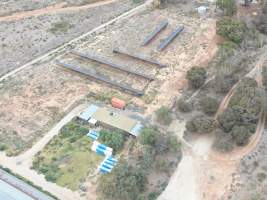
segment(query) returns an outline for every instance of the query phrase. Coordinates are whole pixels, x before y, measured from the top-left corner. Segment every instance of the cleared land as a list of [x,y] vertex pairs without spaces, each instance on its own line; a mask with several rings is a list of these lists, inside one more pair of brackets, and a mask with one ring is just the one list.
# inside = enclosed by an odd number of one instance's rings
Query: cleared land
[[[213,44],[215,34],[214,30],[215,22],[213,19],[202,19],[188,12],[182,16],[178,13],[177,8],[171,6],[165,9],[159,10],[147,11],[139,15],[110,26],[100,34],[93,36],[89,36],[83,40],[87,42],[74,48],[89,53],[93,52],[98,55],[124,65],[140,72],[156,75],[156,80],[149,84],[144,97],[145,101],[154,102],[146,112],[149,115],[162,104],[169,105],[173,103],[175,95],[179,96],[179,89],[183,88],[186,84],[185,75],[185,71],[197,63],[201,63],[206,62],[206,55],[210,56],[216,52],[216,48]],[[75,103],[91,95],[90,92],[97,93],[103,95],[103,91],[108,94],[115,91],[107,85],[89,80],[87,77],[79,75],[54,64],[54,59],[50,62],[36,65],[28,68],[18,73],[14,77],[0,83],[0,90],[1,92],[0,103],[1,112],[0,117],[0,126],[3,143],[7,144],[9,153],[19,153],[25,149],[29,148],[34,141],[40,137],[54,125]],[[169,32],[176,28],[177,25],[184,24],[186,28],[185,32],[178,38],[165,50],[164,54],[156,51],[157,43],[156,41],[146,48],[140,48],[140,44],[145,36],[154,29],[154,27],[164,18],[169,18],[170,24],[169,28],[159,36],[158,41],[167,36]],[[144,56],[153,58],[169,66],[161,70],[156,74],[159,68],[118,56],[112,54],[112,50],[116,47],[123,47],[127,48],[129,52],[138,52]],[[107,68],[108,75],[120,82],[143,88],[144,84],[141,80],[121,72],[109,71]],[[66,54],[62,56],[62,60],[74,62],[82,62],[87,67],[94,67],[93,63],[78,60]],[[144,102],[137,98],[131,98],[127,95],[121,95],[138,105],[144,106]],[[160,95],[156,95],[158,91],[162,91]],[[171,91],[177,91],[176,95]]]
[[[106,5],[98,6],[91,8],[82,8],[77,7],[76,9],[45,14],[34,17],[34,16],[26,17],[21,19],[10,21],[0,20],[0,72],[0,77],[1,76],[14,69],[22,65],[36,57],[42,55],[48,51],[82,34],[87,32],[96,27],[113,18],[138,5],[129,0],[124,0],[122,1],[117,1]],[[46,6],[46,4],[29,1],[21,1],[20,4],[15,1],[11,1],[6,3],[1,1],[0,5],[1,9],[7,11],[12,8],[17,8],[23,10],[28,8],[31,9],[41,8]],[[48,5],[55,3],[55,1],[46,1]],[[8,6],[10,8],[3,9]],[[59,1],[64,3],[66,1]],[[79,2],[75,3],[73,4],[79,4]]]

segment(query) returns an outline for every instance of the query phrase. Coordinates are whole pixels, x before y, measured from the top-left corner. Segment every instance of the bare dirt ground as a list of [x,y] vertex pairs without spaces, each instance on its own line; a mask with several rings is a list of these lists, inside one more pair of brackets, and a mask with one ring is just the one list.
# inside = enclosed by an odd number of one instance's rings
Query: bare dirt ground
[[[192,65],[200,64],[206,62],[208,57],[212,57],[216,53],[215,28],[215,21],[211,18],[201,18],[192,11],[180,14],[175,7],[170,6],[167,9],[147,11],[139,15],[115,24],[98,34],[84,38],[85,43],[74,48],[89,53],[93,53],[125,65],[141,72],[156,75],[157,72],[156,80],[149,85],[146,91],[150,91],[153,87],[158,90],[158,94],[150,107],[146,112],[148,116],[161,105],[168,105],[172,104],[175,97],[180,95],[179,90],[186,86],[185,73]],[[114,90],[107,85],[97,83],[75,73],[54,64],[55,59],[50,62],[44,63],[23,70],[10,79],[6,80],[1,83],[1,89],[0,106],[1,110],[0,125],[1,132],[11,136],[3,140],[14,150],[20,152],[29,146],[55,123],[76,102],[84,98],[91,92],[110,92]],[[116,47],[124,48],[131,52],[137,52],[147,57],[151,57],[169,66],[165,69],[158,71],[155,67],[146,65],[118,56],[112,55],[112,49]],[[157,40],[147,47],[141,49],[140,44],[145,36],[154,29],[154,27],[164,18],[169,18],[170,26],[160,36]],[[180,24],[186,25],[186,30],[162,53],[155,50],[159,42]],[[143,82],[138,78],[118,72],[116,79],[137,87],[143,87]],[[143,101],[138,98],[132,98],[132,101],[142,106],[144,105]],[[70,60],[73,58],[63,54],[62,60],[66,59]],[[87,64],[89,68],[93,64]]]
[[[2,76],[8,72],[45,53],[82,34],[87,32],[92,29],[138,5],[129,0],[113,1],[102,2],[75,7],[67,7],[61,8],[64,4],[56,5],[56,8],[51,1],[52,7],[44,9],[46,6],[42,4],[39,5],[32,1],[30,5],[24,4],[30,7],[32,11],[21,12],[12,14],[11,16],[0,17],[0,76]],[[19,4],[16,1],[12,2],[0,2],[0,8],[3,4],[6,6],[23,8],[24,3]],[[35,8],[43,9],[38,11],[34,10]],[[12,5],[16,3],[16,6]],[[49,5],[51,4],[47,1]]]
[[62,3],[47,7],[34,10],[20,12],[5,16],[0,17],[0,21],[14,21],[23,19],[31,17],[36,17],[49,14],[49,15],[53,14],[57,14],[61,13],[68,12],[80,11],[84,9],[92,8],[101,6],[115,2],[115,0],[109,0],[107,1],[101,1],[93,3],[88,4],[90,5],[77,6],[69,7],[65,7],[66,5],[66,3]]
[[2,0],[1,3],[0,12],[0,16],[6,16],[25,11],[31,11],[41,9],[45,9],[51,7],[65,7],[80,6],[97,2],[101,2],[101,0],[47,0],[43,1],[25,0]]
[[[195,14],[194,10],[183,12],[181,8],[171,6],[161,10],[156,10],[146,11],[129,19],[114,24],[107,29],[93,36],[89,36],[83,40],[87,42],[74,47],[76,49],[96,54],[120,63],[144,73],[149,73],[156,76],[156,80],[148,86],[147,92],[153,88],[157,88],[157,94],[149,109],[145,112],[148,116],[161,105],[171,105],[176,97],[180,95],[179,90],[186,87],[185,72],[193,65],[207,63],[209,59],[215,54],[217,49],[215,37],[215,20],[209,17],[201,18]],[[96,93],[110,92],[115,90],[104,84],[100,84],[55,65],[53,59],[51,62],[39,63],[24,69],[13,76],[6,79],[1,82],[1,89],[0,104],[1,112],[0,123],[1,133],[11,136],[12,139],[3,142],[19,152],[30,147],[25,144],[31,144],[52,126],[71,108],[78,102],[85,98],[92,91]],[[155,67],[116,56],[112,54],[113,47],[119,47],[131,52],[137,52],[144,56],[153,58],[169,66],[159,71]],[[141,48],[140,44],[146,35],[153,30],[158,23],[165,18],[169,19],[170,25],[157,40],[147,47]],[[186,25],[186,29],[162,54],[156,50],[158,43],[180,24]],[[27,177],[30,173],[34,182],[38,182],[40,177],[33,172],[29,171],[29,165],[18,167],[16,163],[9,161],[2,157],[2,161],[16,172]],[[144,84],[138,79],[129,75],[120,75],[118,72],[117,76],[127,83],[138,87]],[[141,106],[145,106],[143,100],[139,98],[132,98],[133,102]],[[64,53],[60,59],[67,61],[76,61],[70,56]],[[53,191],[53,186],[40,180],[41,185]],[[56,186],[55,193],[61,192]],[[91,63],[86,66],[91,68]],[[15,142],[20,141],[19,145]],[[19,163],[25,159],[23,158]]]

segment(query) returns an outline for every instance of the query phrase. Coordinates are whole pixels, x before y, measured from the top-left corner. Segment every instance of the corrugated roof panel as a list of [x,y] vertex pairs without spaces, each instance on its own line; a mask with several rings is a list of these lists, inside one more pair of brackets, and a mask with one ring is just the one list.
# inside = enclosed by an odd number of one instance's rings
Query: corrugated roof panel
[[82,113],[79,117],[84,120],[87,121],[91,118],[94,113],[99,109],[99,107],[95,105],[89,105],[91,106],[87,107],[87,109],[83,112]]
[[143,125],[139,123],[137,124],[136,124],[132,130],[130,132],[131,134],[137,137],[141,132],[142,128],[143,130]]

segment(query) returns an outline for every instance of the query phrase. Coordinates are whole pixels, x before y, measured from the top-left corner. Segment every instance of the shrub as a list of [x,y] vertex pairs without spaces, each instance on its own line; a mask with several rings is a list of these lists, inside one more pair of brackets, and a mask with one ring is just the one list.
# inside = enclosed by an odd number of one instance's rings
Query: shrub
[[204,115],[200,115],[193,118],[189,121],[187,122],[186,127],[188,131],[192,132],[205,133],[209,133],[214,130],[215,126],[215,121],[213,119],[209,118]]
[[238,146],[243,146],[247,144],[249,140],[250,135],[250,131],[244,126],[234,126],[231,132],[231,134],[235,142]]
[[214,148],[219,151],[222,152],[228,152],[232,150],[233,150],[234,146],[233,138],[232,138],[231,134],[223,132],[221,129],[217,129],[215,132],[216,137],[214,142],[213,144],[213,148]]
[[142,145],[142,150],[141,154],[138,159],[138,166],[140,166],[140,167],[148,172],[148,170],[153,164],[155,160],[156,152],[154,148],[154,147],[147,145],[143,146]]
[[187,101],[184,99],[179,99],[177,104],[178,108],[181,112],[186,112],[184,113],[188,112],[191,112],[193,109],[193,105],[192,101]]
[[234,94],[230,100],[229,105],[231,108],[235,106],[238,106],[247,110],[247,112],[252,114],[256,115],[260,112],[261,108],[261,103],[262,99],[261,94],[258,88],[257,87],[257,83],[254,79],[250,78],[244,78],[239,85]]
[[265,14],[267,14],[267,0],[262,0],[261,2],[262,12]]
[[224,62],[225,60],[226,59],[227,59],[235,54],[236,49],[238,48],[238,45],[235,43],[231,41],[225,41],[219,46],[218,55],[220,59],[220,60]]
[[267,176],[265,173],[261,172],[257,174],[257,180],[262,183],[263,182],[266,180]]
[[148,196],[147,200],[156,200],[160,194],[160,192],[156,191],[152,191],[154,192],[150,192]]
[[174,135],[169,135],[167,138],[167,144],[170,151],[175,152],[176,152],[180,149],[181,145],[177,140],[177,137]]
[[223,93],[227,93],[238,80],[234,75],[224,75],[223,72],[220,71],[216,76],[215,81],[215,86],[218,92]]
[[99,140],[108,146],[112,148],[113,148],[114,152],[118,152],[119,151],[123,148],[124,140],[124,133],[123,133],[119,131],[112,131],[102,130],[100,131]]
[[157,158],[155,162],[155,168],[159,171],[165,171],[167,167],[167,162],[163,159]]
[[193,133],[198,131],[197,130],[197,129],[194,123],[194,119],[192,119],[186,122],[186,130]]
[[215,114],[219,106],[219,105],[218,101],[214,98],[210,97],[207,96],[207,97],[202,98],[200,102],[200,104],[202,111],[206,114],[211,115]]
[[194,88],[196,89],[202,86],[205,82],[207,77],[207,73],[205,69],[200,67],[193,67],[187,72],[187,76],[186,76],[188,80],[190,85]]
[[8,147],[4,144],[0,144],[0,151],[5,151],[7,148]]
[[232,19],[225,18],[218,21],[217,22],[217,34],[222,36],[237,44],[239,44],[244,40],[246,32],[247,29],[245,24],[241,22],[233,20],[234,19]]
[[156,111],[156,115],[157,121],[164,125],[169,125],[171,123],[172,119],[171,115],[171,111],[168,107],[162,106],[161,108]]
[[219,114],[218,121],[220,126],[223,130],[225,132],[230,132],[235,124],[236,124],[236,117],[232,109],[226,109],[220,116]]
[[223,10],[224,14],[228,16],[233,16],[237,11],[237,6],[235,0],[217,0],[216,5],[218,7],[222,10]]
[[139,137],[139,142],[144,145],[150,145],[152,146],[156,144],[158,140],[160,134],[157,128],[155,127],[145,127],[142,131]]
[[71,122],[69,123],[64,126],[63,127],[60,131],[62,134],[59,135],[61,136],[59,137],[64,138],[77,135],[86,135],[84,134],[88,133],[88,129],[83,127],[80,125],[74,122]]

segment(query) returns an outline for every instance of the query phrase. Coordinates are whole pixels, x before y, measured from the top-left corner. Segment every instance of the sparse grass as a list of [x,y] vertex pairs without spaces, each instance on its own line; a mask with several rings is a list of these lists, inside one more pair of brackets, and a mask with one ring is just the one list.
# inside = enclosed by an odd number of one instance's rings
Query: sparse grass
[[52,182],[54,182],[61,186],[66,187],[72,190],[78,190],[79,186],[84,182],[86,178],[89,174],[93,173],[97,166],[101,162],[102,157],[97,155],[94,151],[93,153],[90,148],[92,144],[91,140],[84,134],[88,131],[85,128],[73,121],[66,125],[62,128],[59,135],[54,137],[50,143],[45,147],[45,149],[36,156],[33,163],[33,168],[39,172],[44,174],[46,179]]
[[5,151],[8,157],[9,156],[13,156],[17,155],[23,151],[28,148],[32,145],[32,142],[29,141],[29,142],[24,141],[21,137],[16,134],[16,132],[12,132],[5,130],[0,130],[0,132],[3,134],[0,134],[0,151]]
[[95,96],[95,100],[100,101],[106,103],[110,103],[112,98],[115,97],[116,97],[125,101],[126,101],[126,105],[127,104],[129,103],[129,99],[124,99],[126,98],[122,96],[122,94],[116,91],[111,91],[107,92],[101,92],[99,93]]
[[152,103],[156,96],[158,92],[155,90],[151,90],[153,91],[150,91],[146,94],[143,96],[142,95],[142,100],[143,100],[145,104],[149,104]]

